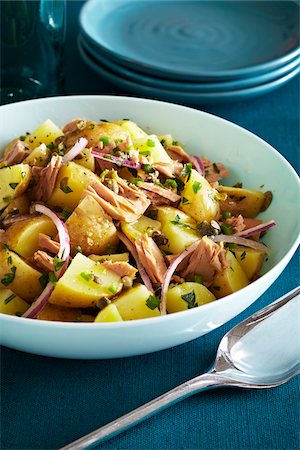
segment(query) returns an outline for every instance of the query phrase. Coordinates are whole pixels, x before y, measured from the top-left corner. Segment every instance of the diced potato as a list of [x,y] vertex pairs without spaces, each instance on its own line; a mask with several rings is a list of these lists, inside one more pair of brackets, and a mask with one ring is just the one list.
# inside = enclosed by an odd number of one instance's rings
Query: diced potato
[[93,181],[97,181],[100,179],[94,173],[82,166],[74,162],[70,162],[67,164],[62,166],[59,172],[54,190],[48,202],[49,206],[64,208],[73,211],[79,202],[84,189]]
[[95,168],[95,159],[93,155],[91,153],[92,149],[90,148],[88,149],[84,149],[81,153],[80,155],[83,156],[79,159],[76,159],[75,162],[80,165],[87,168],[88,169],[93,172],[94,172]]
[[192,243],[198,240],[201,236],[196,227],[196,221],[186,214],[178,209],[168,206],[157,207],[157,220],[161,223],[162,227],[161,230],[168,240],[168,244],[160,246],[162,250],[176,254],[181,252]]
[[25,138],[25,142],[32,150],[43,143],[47,146],[55,141],[59,137],[63,135],[62,130],[49,119],[48,119],[36,128],[36,130],[30,134]]
[[132,141],[137,139],[146,137],[147,135],[136,123],[129,120],[122,120],[113,122],[119,125],[125,130],[129,131]]
[[16,222],[9,227],[6,232],[7,244],[10,248],[24,258],[30,258],[39,248],[38,241],[39,233],[42,233],[52,237],[56,236],[57,231],[53,221],[45,216],[43,215]]
[[226,259],[230,262],[230,266],[215,276],[211,288],[211,290],[217,298],[225,297],[225,296],[233,293],[241,289],[249,284],[249,281],[245,273],[236,259],[232,253],[229,250],[226,254]]
[[104,297],[110,298],[117,294],[122,288],[121,278],[118,274],[93,261],[80,253],[77,253],[63,276],[59,279],[51,296],[49,302],[57,305],[74,308],[80,307],[85,308],[95,306],[98,300]]
[[81,309],[77,308],[67,308],[56,305],[49,303],[47,303],[40,313],[39,312],[36,318],[38,320],[56,321],[67,322],[75,322],[80,321],[81,317]]
[[174,140],[172,135],[170,134],[167,134],[163,135],[159,135],[158,138],[161,143],[164,143],[164,148],[165,146],[169,147],[173,145]]
[[31,306],[13,292],[9,289],[0,289],[0,313],[11,315],[21,315]]
[[172,313],[182,311],[196,307],[216,300],[216,297],[204,286],[198,283],[192,282],[184,282],[173,287],[168,290],[167,295],[167,309],[168,313]]
[[25,214],[29,213],[30,206],[30,202],[26,194],[24,194],[20,196],[13,199],[6,208],[5,208],[0,216],[0,220],[2,220],[8,216],[10,215],[17,214]]
[[19,196],[24,193],[27,188],[30,181],[31,169],[29,165],[25,164],[19,164],[11,166],[5,167],[0,169],[0,210],[8,206],[9,203],[15,198]]
[[220,211],[218,196],[218,192],[214,189],[211,186],[208,182],[200,173],[193,169],[192,169],[189,177],[187,181],[185,181],[185,186],[181,194],[182,199],[179,208],[180,209],[188,214],[199,222],[210,221],[219,217]]
[[264,257],[265,253],[261,250],[242,246],[237,246],[232,252],[236,258],[246,275],[249,281],[254,277],[260,271],[264,261]]
[[104,309],[99,312],[94,321],[95,322],[118,322],[123,321],[123,320],[115,304],[111,303],[112,304],[107,305]]
[[79,204],[65,223],[69,233],[71,245],[72,254],[76,253],[76,247],[80,247],[85,255],[93,254],[99,254],[107,252],[108,249],[116,248],[118,244],[117,230],[110,216],[106,214],[102,208],[91,196],[87,195]]
[[28,164],[31,166],[37,166],[42,167],[46,166],[49,160],[50,155],[50,151],[44,143],[42,143],[42,144],[32,150],[30,154],[24,159],[23,163]]
[[141,138],[135,139],[133,142],[134,148],[138,150],[141,156],[150,156],[154,163],[163,162],[173,162],[169,156],[160,142],[157,136],[153,134],[154,135],[149,135]]
[[161,224],[159,221],[149,218],[145,216],[141,216],[139,219],[133,222],[129,223],[122,221],[121,224],[121,228],[123,232],[128,238],[132,242],[134,243],[136,239],[140,238],[143,234],[147,233],[151,237],[154,231],[161,231]]
[[127,142],[129,137],[129,132],[121,127],[117,123],[107,122],[98,123],[87,121],[85,127],[81,129],[77,129],[65,135],[64,141],[68,149],[75,144],[77,140],[81,137],[85,137],[88,141],[87,147],[91,147],[93,148],[98,147],[99,143],[103,137],[109,142],[114,141],[116,145],[120,142],[124,141]]
[[151,294],[145,286],[141,284],[138,284],[124,293],[119,296],[114,302],[123,320],[132,320],[141,319],[159,316],[160,314],[158,308],[152,309],[148,307],[146,303],[148,299]]
[[129,262],[129,253],[123,253],[119,254],[114,254],[100,255],[96,255],[92,254],[88,256],[91,259],[96,262],[110,261],[115,262]]
[[241,214],[245,217],[250,218],[255,218],[261,210],[264,203],[265,196],[263,192],[234,187],[230,187],[219,185],[218,192],[227,194],[227,198],[223,201],[220,202],[221,211],[228,211],[232,213],[232,215],[237,215]]
[[7,249],[2,249],[0,252],[0,283],[2,288],[6,287],[13,291],[16,294],[26,301],[32,301],[41,293],[42,289],[39,279],[41,275],[41,273],[30,266],[20,257],[15,253]]

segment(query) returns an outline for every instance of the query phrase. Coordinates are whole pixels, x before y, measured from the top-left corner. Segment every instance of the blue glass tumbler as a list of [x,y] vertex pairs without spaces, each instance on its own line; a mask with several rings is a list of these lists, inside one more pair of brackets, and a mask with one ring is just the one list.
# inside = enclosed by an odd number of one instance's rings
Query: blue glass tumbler
[[62,92],[64,75],[63,64],[63,51],[65,36],[65,26],[66,4],[65,0],[0,0],[1,12],[1,76],[0,83],[2,104],[33,98],[57,95]]

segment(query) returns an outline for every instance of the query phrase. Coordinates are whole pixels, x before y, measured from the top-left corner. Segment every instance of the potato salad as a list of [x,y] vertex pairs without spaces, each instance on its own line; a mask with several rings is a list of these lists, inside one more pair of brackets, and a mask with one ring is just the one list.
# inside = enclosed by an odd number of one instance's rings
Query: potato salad
[[10,142],[4,150],[0,165],[0,313],[40,320],[71,322],[115,322],[150,318],[197,308],[235,292],[257,279],[269,249],[260,240],[261,236],[276,223],[272,220],[264,224],[257,216],[268,207],[272,199],[272,193],[249,189],[240,182],[233,186],[225,185],[230,168],[218,161],[209,161],[207,154],[200,157],[187,154],[182,145],[169,134],[163,135],[149,134],[131,120],[97,121],[77,118],[61,128],[48,119],[32,132],[27,132]]

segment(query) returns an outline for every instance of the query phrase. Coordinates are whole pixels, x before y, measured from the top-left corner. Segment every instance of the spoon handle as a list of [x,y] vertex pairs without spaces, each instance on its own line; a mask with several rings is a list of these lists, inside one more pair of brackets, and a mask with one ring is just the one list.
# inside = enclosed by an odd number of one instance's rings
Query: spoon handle
[[224,387],[224,380],[216,374],[210,372],[192,379],[178,386],[136,409],[108,424],[69,444],[61,448],[60,450],[79,450],[84,449],[93,444],[102,442],[113,437],[157,413],[185,398],[190,396],[195,393],[204,390],[223,385]]

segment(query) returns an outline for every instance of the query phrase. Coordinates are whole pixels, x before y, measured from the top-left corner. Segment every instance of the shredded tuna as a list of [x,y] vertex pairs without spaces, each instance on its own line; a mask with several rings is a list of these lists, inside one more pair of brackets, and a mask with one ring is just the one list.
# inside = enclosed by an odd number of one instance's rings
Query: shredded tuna
[[190,159],[188,155],[183,149],[181,146],[175,145],[173,145],[165,148],[170,157],[174,160],[176,160],[183,163],[189,163],[190,161]]
[[113,219],[120,220],[128,222],[132,222],[138,219],[146,210],[149,207],[150,203],[145,194],[134,185],[128,185],[123,179],[119,178],[116,181],[120,192],[116,193],[100,182],[94,182],[92,186],[88,186],[87,191]]
[[177,161],[173,161],[169,163],[167,162],[163,162],[155,163],[154,162],[153,167],[163,175],[168,178],[174,178],[175,175],[179,175],[179,174],[183,167],[181,163]]
[[238,233],[244,230],[246,227],[243,216],[241,215],[237,215],[239,216],[234,216],[226,219],[225,222],[227,224],[232,225],[233,233]]
[[143,189],[157,194],[162,197],[166,198],[172,202],[176,202],[182,199],[179,195],[168,189],[166,189],[153,183],[142,182],[138,182],[138,187],[144,188]]
[[23,141],[17,140],[15,143],[4,158],[3,161],[7,161],[6,162],[8,166],[18,164],[22,162],[30,153],[27,146],[26,145]]
[[62,133],[67,133],[72,132],[77,130],[77,124],[83,121],[85,119],[79,118],[77,118],[67,123],[62,130],[64,132]]
[[49,236],[42,233],[39,233],[38,242],[39,248],[49,251],[50,253],[55,255],[58,254],[60,247],[60,246],[59,242],[57,242],[51,239]]
[[114,262],[108,260],[101,262],[102,263],[100,264],[108,269],[113,271],[118,274],[121,278],[126,277],[134,278],[137,272],[137,269],[136,269],[128,263],[124,261],[120,261]]
[[166,198],[159,195],[155,193],[148,191],[145,190],[141,188],[141,191],[146,195],[148,199],[151,203],[151,205],[156,207],[159,206],[169,206],[171,203],[171,201]]
[[135,245],[137,252],[139,258],[148,275],[153,283],[162,283],[167,269],[163,256],[153,239],[146,234],[143,235],[143,236],[135,241]]
[[211,283],[215,275],[230,266],[226,258],[226,253],[222,245],[217,244],[207,237],[205,235],[199,242],[198,246],[196,248],[178,267],[178,273],[184,278],[191,274],[201,275],[207,284]]
[[205,171],[205,177],[209,183],[212,183],[218,181],[223,178],[229,175],[229,171],[224,164],[220,163],[212,163],[208,160],[204,158],[201,158]]
[[38,167],[34,166],[32,172],[33,176],[37,179],[37,183],[35,185],[32,189],[32,194],[35,200],[47,202],[50,197],[54,189],[56,181],[62,162],[62,157],[57,155],[53,155],[50,161],[46,167]]
[[54,271],[54,268],[53,257],[52,257],[45,252],[41,250],[39,250],[34,253],[33,258],[38,267],[46,271],[50,271],[50,272]]

